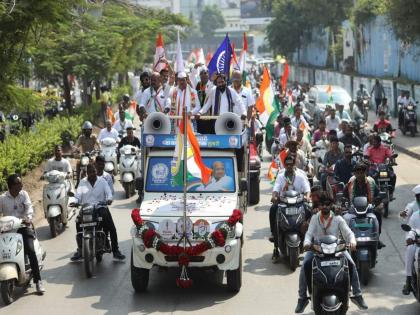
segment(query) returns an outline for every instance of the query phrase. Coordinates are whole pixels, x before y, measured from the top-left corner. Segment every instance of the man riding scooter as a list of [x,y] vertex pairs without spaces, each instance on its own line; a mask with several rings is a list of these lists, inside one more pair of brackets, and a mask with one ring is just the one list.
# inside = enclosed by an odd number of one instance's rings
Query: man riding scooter
[[[311,251],[313,243],[326,235],[332,235],[338,238],[342,237],[349,246],[350,250],[353,251],[356,249],[356,240],[354,234],[348,226],[343,218],[334,214],[333,209],[333,200],[329,198],[326,193],[321,193],[319,203],[320,211],[312,216],[308,229],[305,236],[304,249],[307,251],[304,258],[303,265],[300,271],[299,280],[299,297],[295,313],[303,313],[309,302],[307,295],[307,277],[312,266],[312,261],[315,254]],[[345,255],[349,263],[350,268],[351,284],[353,291],[353,296],[351,299],[361,310],[369,309],[362,296],[357,269],[350,254],[345,250]]]
[[13,216],[22,219],[27,226],[18,230],[18,233],[22,234],[24,250],[28,257],[33,275],[33,280],[36,285],[36,290],[39,294],[43,294],[45,291],[40,274],[39,264],[35,250],[34,243],[35,234],[32,227],[32,222],[34,211],[30,198],[27,192],[22,189],[22,181],[20,176],[16,174],[8,176],[7,181],[8,191],[0,196],[0,214],[4,216]]
[[53,170],[55,170],[61,172],[66,173],[66,191],[68,192],[73,190],[73,185],[71,179],[72,173],[72,169],[71,165],[69,161],[63,157],[62,146],[60,145],[56,145],[54,149],[54,157],[48,160],[44,173],[45,174]]

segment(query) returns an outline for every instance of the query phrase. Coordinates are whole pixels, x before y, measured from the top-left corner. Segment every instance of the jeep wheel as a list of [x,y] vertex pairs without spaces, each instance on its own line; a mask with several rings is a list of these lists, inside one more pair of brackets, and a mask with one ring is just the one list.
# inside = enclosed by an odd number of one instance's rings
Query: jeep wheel
[[144,292],[147,290],[149,279],[149,269],[135,267],[133,263],[133,252],[131,252],[131,282],[135,292]]
[[232,292],[239,292],[242,284],[242,249],[240,249],[239,260],[239,266],[238,268],[234,270],[230,270],[226,271],[227,281],[227,286],[229,291]]

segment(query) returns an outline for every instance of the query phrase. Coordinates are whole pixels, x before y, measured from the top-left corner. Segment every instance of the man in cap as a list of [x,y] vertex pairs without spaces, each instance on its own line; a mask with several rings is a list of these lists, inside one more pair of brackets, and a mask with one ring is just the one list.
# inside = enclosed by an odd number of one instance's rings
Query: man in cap
[[177,116],[181,116],[183,113],[183,109],[185,105],[187,111],[188,116],[195,115],[201,108],[197,93],[188,83],[187,80],[187,74],[184,72],[179,72],[177,75],[177,88],[173,90],[171,101],[171,106],[173,115]]
[[138,112],[141,120],[145,119],[148,114],[155,112],[169,113],[171,104],[170,97],[167,97],[165,92],[162,87],[160,74],[157,72],[153,72],[151,76],[151,86],[144,91],[138,108]]

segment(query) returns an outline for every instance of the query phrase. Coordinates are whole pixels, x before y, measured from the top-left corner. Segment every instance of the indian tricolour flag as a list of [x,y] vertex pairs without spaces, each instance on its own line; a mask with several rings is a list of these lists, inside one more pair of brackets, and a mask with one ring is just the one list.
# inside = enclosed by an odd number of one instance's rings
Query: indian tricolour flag
[[260,88],[260,97],[257,99],[256,106],[260,114],[259,115],[260,120],[265,126],[268,139],[272,138],[274,131],[274,124],[276,119],[280,112],[280,105],[278,100],[274,94],[274,90],[272,86],[269,72],[266,66],[263,72],[263,77]]
[[[186,161],[187,173],[187,182],[188,188],[198,185],[205,184],[205,185],[209,182],[212,172],[210,168],[206,167],[201,158],[199,144],[192,129],[191,123],[188,119],[187,124],[187,157]],[[174,156],[171,164],[172,186],[183,186],[184,181],[183,174],[183,170],[185,161],[184,156],[184,129],[183,120],[181,120],[178,127],[179,131],[177,135]]]
[[165,57],[165,53],[162,35],[160,32],[156,40],[156,47],[154,59],[153,70],[154,71],[160,72],[162,69],[166,68],[166,63],[164,62],[163,61]]

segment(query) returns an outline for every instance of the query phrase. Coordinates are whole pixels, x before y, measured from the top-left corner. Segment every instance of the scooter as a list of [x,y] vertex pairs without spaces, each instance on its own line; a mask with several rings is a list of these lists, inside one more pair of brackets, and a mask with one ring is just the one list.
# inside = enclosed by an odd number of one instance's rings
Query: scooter
[[[82,255],[84,263],[84,267],[87,278],[91,278],[94,273],[94,258],[98,262],[102,262],[103,254],[112,252],[108,233],[103,228],[101,223],[102,219],[101,209],[108,206],[106,203],[100,203],[96,205],[82,205],[79,214],[78,218],[82,231],[78,233],[82,239]],[[75,202],[74,207],[80,207]]]
[[401,107],[400,110],[402,112],[400,117],[399,126],[400,129],[404,135],[405,135],[408,131],[413,138],[416,135],[417,123],[416,105],[412,103],[411,103],[406,106]]
[[349,263],[344,254],[346,248],[345,244],[340,243],[338,239],[332,235],[328,235],[323,237],[312,246],[315,254],[313,259],[310,277],[306,278],[313,280],[308,282],[309,292],[311,292],[312,307],[316,315],[327,314],[336,314],[345,315],[348,309],[349,299],[350,284]]
[[101,153],[104,157],[105,159],[105,168],[104,170],[109,173],[116,175],[117,171],[117,165],[116,140],[110,137],[108,137],[101,140]]
[[[22,235],[16,231],[23,227],[27,227],[23,223],[22,219],[12,216],[5,216],[0,218],[0,274],[0,287],[2,299],[7,306],[15,301],[15,287],[27,287],[32,279],[32,273],[28,258],[25,254]],[[42,248],[39,243],[35,233],[34,245],[39,265],[40,271],[43,267],[43,262],[46,256],[46,252]]]
[[415,237],[415,243],[417,247],[415,255],[415,259],[413,267],[413,273],[411,279],[411,287],[413,294],[414,295],[418,302],[420,302],[420,230],[416,230],[412,229],[409,225],[405,224],[402,224],[401,227],[405,232],[409,232],[414,233]]
[[299,258],[302,248],[302,239],[304,235],[301,235],[301,227],[305,220],[305,207],[303,195],[302,195],[295,191],[286,191],[280,196],[276,218],[276,228],[274,232],[274,244],[276,248],[279,248],[281,253],[288,258],[289,266],[292,271],[295,271],[299,264]]
[[55,170],[45,173],[42,178],[46,179],[49,183],[44,186],[43,193],[43,205],[45,218],[47,219],[49,224],[51,235],[53,238],[57,236],[62,225],[63,229],[64,229],[70,219],[74,216],[75,212],[74,208],[69,207],[69,197],[68,193],[71,183],[68,181],[66,186],[66,173]]
[[377,255],[379,240],[379,226],[376,225],[375,215],[373,213],[374,205],[370,204],[369,205],[366,197],[355,197],[350,206],[349,213],[355,216],[349,220],[348,224],[355,235],[357,243],[357,247],[356,252],[352,254],[355,263],[359,274],[360,280],[363,285],[368,285],[370,274],[370,269],[375,267],[377,260]]
[[140,177],[140,173],[139,169],[140,167],[139,148],[129,145],[124,145],[120,150],[120,164],[119,168],[120,172],[120,180],[124,189],[126,198],[128,198],[135,194],[135,186],[136,178]]

